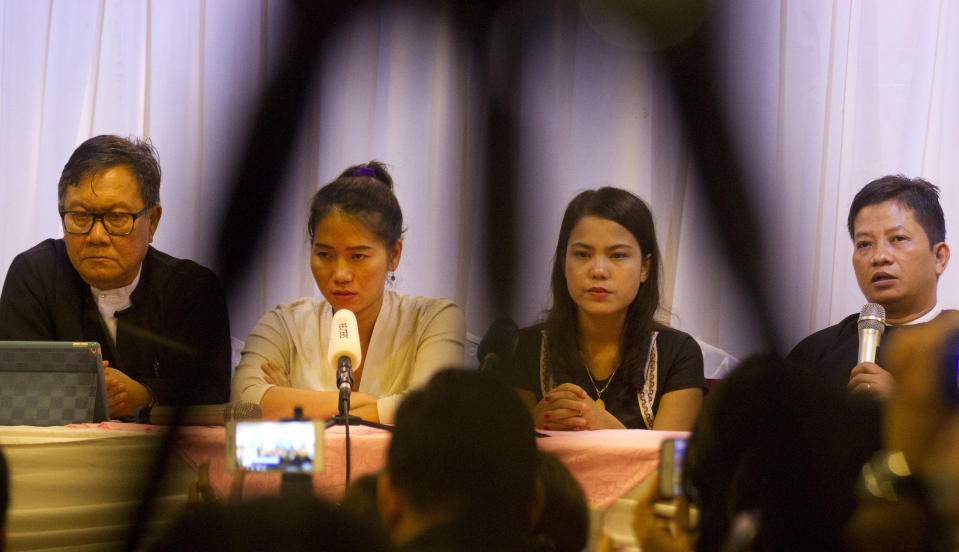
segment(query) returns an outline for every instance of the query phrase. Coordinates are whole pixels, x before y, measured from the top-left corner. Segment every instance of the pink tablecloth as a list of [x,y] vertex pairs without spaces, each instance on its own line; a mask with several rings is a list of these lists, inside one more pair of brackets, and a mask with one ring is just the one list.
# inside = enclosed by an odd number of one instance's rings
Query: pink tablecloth
[[[603,509],[635,486],[658,465],[660,443],[664,438],[688,436],[686,432],[665,432],[642,430],[605,430],[588,432],[546,432],[550,436],[538,439],[540,449],[554,454],[567,466],[583,487],[590,506]],[[227,494],[232,475],[225,468],[225,435],[223,427],[184,427],[181,431],[178,449],[180,456],[195,469],[207,458],[211,459],[210,475],[214,490],[223,497]],[[351,427],[351,479],[377,471],[384,466],[390,436],[387,432],[363,427]],[[323,472],[314,476],[314,485],[318,495],[334,500],[341,498],[345,488],[344,428],[334,427],[325,432],[325,466]],[[244,497],[277,493],[280,480],[279,474],[252,473],[247,475],[244,487]],[[165,431],[162,427],[117,423],[80,425],[125,431]]]
[[538,439],[539,448],[553,454],[565,464],[584,489],[590,507],[604,509],[639,483],[647,475],[658,467],[660,443],[665,439],[675,437],[688,437],[688,432],[669,432],[645,430],[600,430],[580,432],[547,432],[551,437]]

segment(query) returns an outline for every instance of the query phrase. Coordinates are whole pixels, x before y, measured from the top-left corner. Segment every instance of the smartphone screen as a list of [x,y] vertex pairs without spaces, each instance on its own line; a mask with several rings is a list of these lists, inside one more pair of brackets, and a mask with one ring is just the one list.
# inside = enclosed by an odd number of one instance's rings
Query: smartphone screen
[[269,471],[301,473],[321,471],[323,466],[323,436],[324,426],[322,421],[241,421],[227,425],[227,469],[234,470],[241,467],[249,471],[261,472]]
[[659,495],[665,499],[672,499],[683,495],[682,474],[682,468],[688,439],[682,438],[674,439],[665,439],[661,444],[659,471]]

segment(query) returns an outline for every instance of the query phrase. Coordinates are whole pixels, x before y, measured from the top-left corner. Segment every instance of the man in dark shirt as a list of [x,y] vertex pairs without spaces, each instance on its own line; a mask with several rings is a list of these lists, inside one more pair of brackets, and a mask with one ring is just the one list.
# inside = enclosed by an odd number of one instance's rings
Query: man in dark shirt
[[[922,179],[909,179],[901,175],[883,177],[868,184],[854,197],[847,220],[848,230],[854,243],[853,264],[859,286],[868,301],[885,307],[887,327],[882,342],[886,341],[897,325],[916,324],[933,320],[943,312],[937,301],[937,281],[948,265],[950,250],[945,241],[945,224],[937,187]],[[851,391],[864,393],[884,401],[892,394],[895,384],[893,377],[882,367],[882,350],[880,346],[878,364],[870,362],[858,363],[858,314],[852,314],[836,324],[802,340],[789,355],[789,359],[805,365],[836,385],[843,385]]]
[[102,135],[87,140],[76,149],[63,169],[58,188],[58,204],[64,232],[62,239],[48,239],[16,257],[11,264],[0,297],[0,340],[97,341],[102,348],[111,417],[132,416],[137,408],[154,404],[194,404],[226,402],[229,398],[230,358],[229,323],[224,295],[216,275],[193,261],[177,259],[150,247],[163,211],[159,201],[160,169],[153,146],[147,141]]

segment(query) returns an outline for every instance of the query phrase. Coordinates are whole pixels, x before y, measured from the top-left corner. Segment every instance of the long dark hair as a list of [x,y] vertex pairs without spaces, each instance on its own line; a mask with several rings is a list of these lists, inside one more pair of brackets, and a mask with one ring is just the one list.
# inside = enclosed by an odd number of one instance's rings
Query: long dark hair
[[[661,261],[651,212],[643,201],[628,191],[611,187],[581,192],[569,204],[564,215],[554,256],[551,283],[553,304],[546,312],[545,322],[548,338],[549,363],[557,383],[572,380],[571,375],[582,369],[578,340],[578,307],[569,294],[565,272],[565,257],[570,234],[580,219],[586,216],[595,216],[616,222],[628,230],[638,242],[643,257],[649,256],[649,269],[647,279],[639,288],[636,296],[628,308],[620,340],[620,358],[627,380],[641,386],[644,376],[643,372],[654,316],[659,306],[660,296],[659,286]],[[630,389],[622,388],[621,393],[628,393]]]

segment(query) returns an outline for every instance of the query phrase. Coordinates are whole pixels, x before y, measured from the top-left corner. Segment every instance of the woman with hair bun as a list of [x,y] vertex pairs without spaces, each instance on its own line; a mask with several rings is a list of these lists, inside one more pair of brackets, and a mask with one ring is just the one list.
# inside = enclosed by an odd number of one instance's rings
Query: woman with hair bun
[[537,428],[556,430],[643,428],[662,430],[690,430],[701,405],[705,386],[702,351],[692,337],[653,320],[659,305],[660,257],[651,213],[643,201],[626,190],[608,187],[579,193],[568,205],[562,223],[554,258],[551,281],[553,304],[546,312],[545,321],[520,331],[512,368],[502,376],[517,389],[531,411]]
[[350,412],[368,421],[392,423],[397,405],[405,392],[426,383],[440,368],[462,364],[466,322],[460,309],[447,299],[406,296],[385,288],[400,263],[403,241],[403,221],[400,207],[393,191],[393,181],[383,164],[375,161],[349,168],[313,195],[307,228],[311,243],[311,270],[324,301],[305,298],[280,305],[262,317],[248,337],[232,383],[232,399],[260,404],[265,418],[291,417],[294,406],[303,406],[305,418],[323,419],[338,413],[335,368],[326,360],[333,312],[346,308],[356,315],[362,355],[360,366],[354,366],[354,382]]

